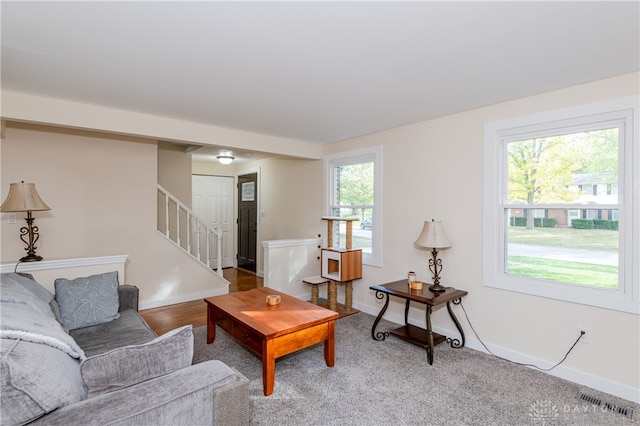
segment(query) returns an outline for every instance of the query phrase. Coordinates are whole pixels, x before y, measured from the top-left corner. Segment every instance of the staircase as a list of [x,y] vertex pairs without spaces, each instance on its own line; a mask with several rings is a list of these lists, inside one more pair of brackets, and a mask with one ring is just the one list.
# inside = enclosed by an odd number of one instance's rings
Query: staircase
[[210,269],[214,269],[217,274],[222,278],[222,257],[218,254],[222,253],[222,227],[211,228],[190,209],[164,188],[158,184],[158,213],[157,228],[158,232],[199,262]]

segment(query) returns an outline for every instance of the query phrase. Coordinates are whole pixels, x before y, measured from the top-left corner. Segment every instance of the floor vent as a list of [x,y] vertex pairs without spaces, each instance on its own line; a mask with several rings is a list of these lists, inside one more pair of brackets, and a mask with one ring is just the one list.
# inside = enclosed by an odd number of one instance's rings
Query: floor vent
[[578,393],[577,398],[579,400],[587,402],[594,405],[601,406],[603,402],[599,399],[595,397],[582,393]]
[[634,418],[633,417],[633,409],[619,406],[615,404],[607,402],[604,402],[600,399],[596,397],[579,392],[576,396],[577,400],[583,401],[602,407],[607,410],[615,413],[620,414],[630,419]]
[[606,409],[615,413],[620,414],[630,419],[634,418],[633,417],[633,409],[624,407],[621,407],[615,404],[609,403],[605,403],[604,406]]

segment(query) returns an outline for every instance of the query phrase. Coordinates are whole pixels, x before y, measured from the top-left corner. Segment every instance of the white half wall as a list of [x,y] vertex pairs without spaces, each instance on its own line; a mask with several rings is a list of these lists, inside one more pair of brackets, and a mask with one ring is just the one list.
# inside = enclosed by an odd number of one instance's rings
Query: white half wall
[[321,239],[316,239],[291,239],[263,241],[264,255],[264,286],[277,290],[301,299],[310,299],[310,287],[301,281],[306,277],[320,274],[320,263],[319,259]]

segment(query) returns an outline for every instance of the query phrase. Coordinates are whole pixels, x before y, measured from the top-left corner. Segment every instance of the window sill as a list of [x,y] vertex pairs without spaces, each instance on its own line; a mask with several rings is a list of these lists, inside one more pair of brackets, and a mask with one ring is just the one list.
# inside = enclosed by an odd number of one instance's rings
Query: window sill
[[516,277],[493,277],[489,278],[485,277],[483,284],[484,286],[509,291],[566,302],[591,306],[606,309],[640,315],[640,304],[638,300],[634,300],[629,296],[620,291],[612,290],[606,290],[587,287],[582,288],[574,285],[567,285],[553,282],[530,284],[527,280]]

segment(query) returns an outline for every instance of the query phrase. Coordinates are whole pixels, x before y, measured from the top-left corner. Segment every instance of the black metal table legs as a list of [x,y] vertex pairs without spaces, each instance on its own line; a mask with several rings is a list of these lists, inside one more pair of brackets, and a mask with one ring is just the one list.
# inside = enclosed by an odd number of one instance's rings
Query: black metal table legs
[[385,293],[379,292],[381,291],[376,291],[375,297],[379,300],[386,296],[385,303],[383,307],[378,315],[375,320],[372,327],[372,338],[377,341],[383,340],[389,335],[389,331],[381,332],[376,332],[375,330],[378,324],[382,318],[388,307],[389,303],[389,295]]
[[[426,327],[422,332],[425,336],[420,345],[426,349],[429,365],[433,364],[435,340],[431,321],[432,305],[426,304],[425,315]],[[377,341],[383,341],[390,333],[390,331],[376,331],[377,327],[388,307],[390,298],[388,293],[376,291],[375,296],[378,300],[385,299],[384,305],[375,320],[371,329],[372,338]],[[446,337],[446,341],[453,348],[460,348],[464,347],[465,341],[465,335],[460,323],[452,310],[451,303],[455,305],[462,303],[460,298],[445,303],[450,317],[454,323],[462,339]],[[405,327],[405,332],[407,337],[414,332],[411,331],[420,329],[408,323],[408,317],[410,301],[406,300],[404,313]],[[444,336],[437,335],[440,342],[445,340]],[[414,338],[404,338],[415,343]],[[395,330],[393,334],[398,334]]]
[[[447,337],[447,342],[451,344],[449,345],[454,348],[460,348],[464,347],[465,343],[465,334],[450,305],[450,302],[447,302],[446,306],[450,316],[461,336],[461,341],[457,339],[454,339]],[[461,299],[456,299],[451,302],[455,305],[461,304]]]

